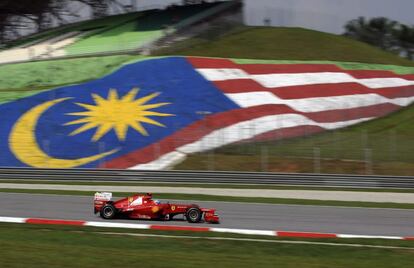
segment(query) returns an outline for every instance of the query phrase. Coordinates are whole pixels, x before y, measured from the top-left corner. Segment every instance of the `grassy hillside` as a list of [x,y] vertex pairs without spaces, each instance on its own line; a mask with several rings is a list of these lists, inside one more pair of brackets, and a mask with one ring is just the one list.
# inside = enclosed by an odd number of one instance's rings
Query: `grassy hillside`
[[61,60],[2,65],[0,67],[0,103],[10,101],[37,93],[37,92],[63,85],[73,84],[95,79],[103,76],[118,68],[124,63],[142,58],[139,56],[122,55],[120,56],[96,57],[77,59]]
[[109,30],[92,36],[79,41],[67,47],[66,52],[70,55],[77,55],[87,53],[94,53],[110,51],[126,50],[135,48],[159,37],[162,35],[161,29],[156,29],[152,31],[137,31],[137,21],[132,21]]
[[209,7],[214,6],[214,4],[203,4],[205,5],[184,6],[174,9],[167,9],[162,11],[158,10],[149,10],[141,13],[135,18],[127,23],[121,24],[106,31],[103,31],[83,39],[67,47],[66,52],[71,55],[95,52],[115,51],[133,49],[142,46],[163,36],[165,28],[169,25],[175,24],[177,18],[183,20],[196,14],[204,10]]
[[164,49],[157,52],[158,55],[188,55],[232,58],[254,59],[297,60],[321,60],[389,64],[407,66],[414,66],[414,62],[409,61],[368,45],[345,37],[299,28],[241,27],[221,36],[217,36],[213,33],[204,33],[190,40],[184,41],[169,49]]
[[154,41],[163,36],[166,28],[206,10],[219,4],[217,3],[206,3],[198,5],[176,6],[175,8],[157,9],[152,9],[138,12],[134,12],[74,23],[47,30],[10,42],[6,47],[12,47],[31,44],[33,42],[39,42],[70,32],[79,32],[84,34],[77,41],[65,48],[67,55],[82,55],[94,53],[110,52],[137,49],[137,48]]

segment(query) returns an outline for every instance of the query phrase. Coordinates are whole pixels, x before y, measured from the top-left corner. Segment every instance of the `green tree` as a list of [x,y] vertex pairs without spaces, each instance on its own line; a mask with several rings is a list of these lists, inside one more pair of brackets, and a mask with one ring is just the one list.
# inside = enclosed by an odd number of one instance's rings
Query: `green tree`
[[414,27],[411,27],[404,24],[401,24],[398,31],[396,31],[395,35],[398,40],[398,44],[400,52],[406,57],[411,60],[414,60]]
[[345,25],[345,31],[344,35],[355,39],[381,48],[387,50],[393,51],[398,42],[395,37],[395,32],[398,31],[399,23],[393,20],[383,17],[378,17],[367,20],[363,17],[358,17],[360,18],[352,20]]

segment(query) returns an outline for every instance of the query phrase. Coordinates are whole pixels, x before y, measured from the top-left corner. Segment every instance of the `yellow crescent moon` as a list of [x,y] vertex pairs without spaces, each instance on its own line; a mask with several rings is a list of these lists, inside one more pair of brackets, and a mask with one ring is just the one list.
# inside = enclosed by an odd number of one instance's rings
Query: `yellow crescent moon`
[[55,100],[49,101],[36,106],[21,116],[14,126],[9,137],[9,145],[11,150],[20,161],[30,166],[40,168],[71,168],[83,165],[95,161],[112,154],[118,151],[118,149],[114,149],[110,151],[88,157],[76,159],[63,159],[53,158],[46,154],[39,146],[36,140],[35,132],[37,123],[42,114],[51,107],[70,98],[61,98]]

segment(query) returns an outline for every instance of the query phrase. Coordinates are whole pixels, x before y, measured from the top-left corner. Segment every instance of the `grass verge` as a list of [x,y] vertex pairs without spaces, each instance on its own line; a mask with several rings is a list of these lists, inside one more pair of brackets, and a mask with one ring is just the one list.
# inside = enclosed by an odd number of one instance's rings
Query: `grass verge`
[[[414,261],[414,253],[407,249],[392,249],[337,247],[322,245],[273,244],[247,241],[228,241],[218,240],[145,237],[111,236],[98,233],[96,228],[87,228],[30,226],[13,224],[0,224],[0,256],[3,267],[71,267],[75,266],[80,267],[117,266],[129,266],[133,263],[138,263],[143,266],[158,267],[210,267],[213,262],[220,267],[275,267],[275,264],[282,267],[388,267],[410,267]],[[401,243],[405,241],[383,241],[387,243]],[[209,234],[200,234],[207,237]],[[410,245],[406,242],[404,246]]]
[[[251,203],[274,204],[299,205],[326,206],[351,207],[380,208],[411,209],[414,209],[414,204],[388,203],[366,202],[342,201],[334,201],[299,199],[273,198],[259,198],[243,197],[221,196],[211,195],[193,194],[153,193],[154,197],[161,199],[174,200],[210,201],[221,202],[234,202]],[[69,195],[82,196],[93,196],[95,192],[87,191],[57,190],[17,189],[0,189],[0,192],[11,193],[45,194]],[[123,197],[135,194],[134,192],[113,192],[113,195],[119,197]]]

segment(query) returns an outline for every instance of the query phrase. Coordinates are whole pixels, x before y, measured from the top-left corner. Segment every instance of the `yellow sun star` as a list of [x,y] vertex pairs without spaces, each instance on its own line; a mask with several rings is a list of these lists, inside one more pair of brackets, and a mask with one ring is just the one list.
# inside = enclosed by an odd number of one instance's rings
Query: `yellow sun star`
[[70,113],[67,115],[80,116],[84,117],[64,124],[69,125],[84,124],[69,135],[71,136],[75,135],[96,127],[97,129],[91,141],[97,141],[101,138],[113,128],[119,140],[125,140],[129,126],[145,136],[148,136],[148,133],[141,123],[146,123],[162,127],[166,126],[150,118],[152,116],[165,117],[174,115],[170,114],[157,112],[150,110],[170,104],[165,102],[152,104],[145,104],[157,96],[161,93],[155,93],[136,99],[134,99],[139,90],[135,88],[121,98],[118,97],[118,92],[114,89],[110,89],[107,100],[98,95],[92,93],[95,105],[80,103],[75,103],[88,111]]

